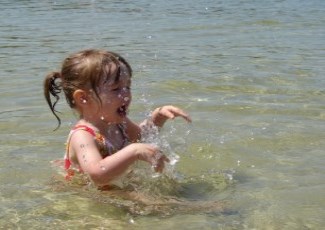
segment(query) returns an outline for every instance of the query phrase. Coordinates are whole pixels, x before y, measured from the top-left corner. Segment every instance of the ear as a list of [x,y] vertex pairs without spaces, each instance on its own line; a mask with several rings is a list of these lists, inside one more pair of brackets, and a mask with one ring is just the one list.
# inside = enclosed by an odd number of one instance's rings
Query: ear
[[87,101],[89,104],[89,97],[86,92],[87,91],[81,90],[83,89],[79,89],[77,90],[73,93],[73,97],[75,104],[79,106],[83,106],[87,104]]

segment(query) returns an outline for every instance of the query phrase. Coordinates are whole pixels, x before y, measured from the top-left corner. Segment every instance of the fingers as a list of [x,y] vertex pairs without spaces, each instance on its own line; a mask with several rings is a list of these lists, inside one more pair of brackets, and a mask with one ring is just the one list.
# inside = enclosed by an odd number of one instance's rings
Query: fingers
[[152,167],[155,171],[161,173],[163,170],[165,166],[165,162],[169,163],[170,161],[163,153],[159,148],[158,146],[153,144],[136,143],[134,144],[130,144],[136,146],[136,150],[139,154],[138,155],[138,159],[144,161],[148,162]]
[[165,166],[165,162],[169,162],[169,159],[164,155],[162,155],[158,160],[156,163],[156,164],[153,165],[153,167],[156,173],[157,172],[162,173],[163,170]]
[[179,108],[174,106],[170,106],[172,105],[168,106],[164,106],[158,109],[159,114],[164,116],[170,119],[174,119],[176,117],[181,117],[185,119],[186,121],[191,122],[191,119],[189,115]]
[[169,163],[170,161],[168,157],[164,155],[160,158],[161,161]]
[[163,170],[165,166],[165,162],[170,162],[170,160],[163,154],[161,150],[157,149],[156,149],[155,153],[152,155],[152,159],[151,163],[152,167],[156,173],[157,172],[162,173]]
[[172,110],[175,116],[179,116],[185,119],[186,121],[191,122],[191,119],[188,114],[187,114],[182,110],[181,109],[174,107],[176,108],[172,108],[174,109]]

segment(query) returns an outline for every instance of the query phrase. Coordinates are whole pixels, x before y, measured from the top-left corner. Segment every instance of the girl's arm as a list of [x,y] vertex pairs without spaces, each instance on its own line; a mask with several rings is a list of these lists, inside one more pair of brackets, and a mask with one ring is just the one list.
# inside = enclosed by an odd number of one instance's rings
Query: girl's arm
[[77,162],[82,170],[89,175],[94,182],[98,185],[103,185],[107,184],[112,180],[124,173],[131,164],[138,160],[140,160],[148,162],[155,167],[155,171],[161,172],[164,167],[164,162],[168,160],[159,152],[158,148],[152,145],[148,144],[135,143],[127,146],[114,154],[103,159],[100,154],[92,135],[84,131],[80,130],[71,137],[71,144],[72,152],[77,159]]
[[139,125],[133,122],[128,118],[125,119],[126,127],[126,131],[131,142],[138,142],[141,138],[141,131],[145,129],[149,129],[153,126],[157,126],[157,127],[161,128],[168,119],[173,119],[177,117],[183,117],[186,121],[191,122],[191,117],[190,119],[189,115],[179,108],[174,106],[168,105],[166,106],[160,107],[155,109],[152,113],[150,118],[145,120],[141,123]]

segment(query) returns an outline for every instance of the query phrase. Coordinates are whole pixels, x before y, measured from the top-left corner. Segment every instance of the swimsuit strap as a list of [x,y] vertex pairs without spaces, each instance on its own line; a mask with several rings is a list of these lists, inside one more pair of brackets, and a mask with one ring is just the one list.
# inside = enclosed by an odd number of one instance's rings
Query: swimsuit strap
[[83,130],[89,133],[93,136],[95,137],[96,135],[96,131],[95,133],[94,129],[90,128],[89,126],[83,125],[79,125],[75,126],[72,130],[73,131],[79,130]]

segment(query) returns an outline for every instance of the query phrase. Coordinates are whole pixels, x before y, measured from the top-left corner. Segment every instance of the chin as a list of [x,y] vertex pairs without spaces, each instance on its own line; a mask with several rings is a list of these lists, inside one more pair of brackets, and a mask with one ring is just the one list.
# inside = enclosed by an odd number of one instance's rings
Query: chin
[[116,118],[116,123],[122,123],[127,119],[127,115],[119,115],[117,119]]

